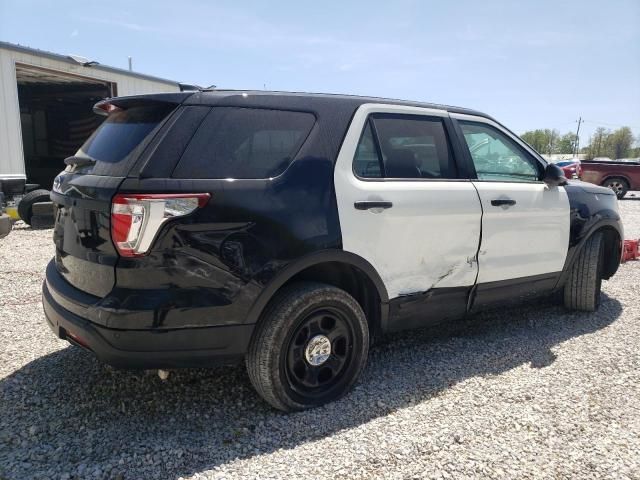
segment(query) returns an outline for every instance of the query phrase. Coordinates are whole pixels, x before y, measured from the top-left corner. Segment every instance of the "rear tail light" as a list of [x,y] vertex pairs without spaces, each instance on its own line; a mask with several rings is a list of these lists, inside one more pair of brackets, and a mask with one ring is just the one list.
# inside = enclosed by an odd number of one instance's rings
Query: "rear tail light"
[[185,216],[206,205],[210,197],[208,193],[198,194],[118,194],[113,198],[111,212],[111,236],[114,244],[121,256],[132,257],[145,255],[149,250],[156,235],[162,225],[171,218]]

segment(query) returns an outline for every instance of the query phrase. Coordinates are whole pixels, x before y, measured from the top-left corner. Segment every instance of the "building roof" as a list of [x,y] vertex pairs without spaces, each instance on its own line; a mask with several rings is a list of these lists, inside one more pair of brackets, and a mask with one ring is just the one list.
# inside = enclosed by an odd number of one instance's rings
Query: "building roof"
[[43,50],[28,47],[3,41],[0,41],[0,49],[4,49],[27,54],[43,57],[73,65],[83,65],[92,69],[115,73],[143,79],[153,81],[165,83],[173,85],[180,85],[180,82],[159,77],[144,74],[101,64],[90,60],[86,65],[69,55],[63,55]]

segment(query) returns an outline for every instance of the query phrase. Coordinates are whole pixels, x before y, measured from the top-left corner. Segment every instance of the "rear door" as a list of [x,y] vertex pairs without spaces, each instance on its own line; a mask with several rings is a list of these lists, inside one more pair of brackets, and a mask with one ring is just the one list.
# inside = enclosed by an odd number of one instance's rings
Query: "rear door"
[[115,282],[115,266],[118,256],[110,237],[110,214],[112,197],[162,123],[177,106],[173,103],[141,103],[128,108],[116,109],[91,136],[70,161],[74,162],[55,178],[51,197],[57,208],[54,235],[56,250],[55,264],[61,275],[75,287],[87,293],[101,297],[111,290]]
[[430,321],[428,313],[423,307],[436,304],[439,294],[447,298],[446,308],[434,316],[456,316],[465,311],[469,289],[474,285],[477,273],[475,258],[479,244],[481,211],[477,193],[471,182],[460,177],[447,131],[448,112],[440,110],[413,107],[368,104],[358,109],[347,134],[337,161],[334,178],[344,250],[354,253],[364,258],[377,270],[385,284],[390,299],[402,297],[400,303],[415,301],[416,323]]
[[545,165],[530,151],[527,145],[497,123],[485,118],[459,114],[452,114],[460,128],[459,132],[468,148],[469,158],[476,173],[474,184],[478,191],[482,204],[482,240],[478,258],[479,264],[477,304],[501,301],[506,297],[533,293],[553,287],[563,267],[569,243],[569,203],[564,187],[549,187],[542,180]]

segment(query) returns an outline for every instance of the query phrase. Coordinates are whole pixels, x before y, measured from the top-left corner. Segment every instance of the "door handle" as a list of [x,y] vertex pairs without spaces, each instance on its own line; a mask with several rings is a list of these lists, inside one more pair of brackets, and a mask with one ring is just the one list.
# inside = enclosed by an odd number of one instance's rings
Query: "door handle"
[[491,205],[494,206],[512,206],[516,204],[516,201],[512,199],[495,199],[491,200]]
[[354,207],[358,210],[379,209],[387,209],[393,206],[392,202],[386,201],[358,201],[354,203]]

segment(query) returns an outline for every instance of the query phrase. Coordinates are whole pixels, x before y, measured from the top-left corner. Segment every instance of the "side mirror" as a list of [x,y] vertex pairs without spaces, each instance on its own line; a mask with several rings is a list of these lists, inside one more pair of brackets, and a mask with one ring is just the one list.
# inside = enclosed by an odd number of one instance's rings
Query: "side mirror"
[[546,168],[544,172],[543,181],[549,186],[561,186],[567,184],[567,179],[564,174],[563,170],[555,164],[549,163]]

